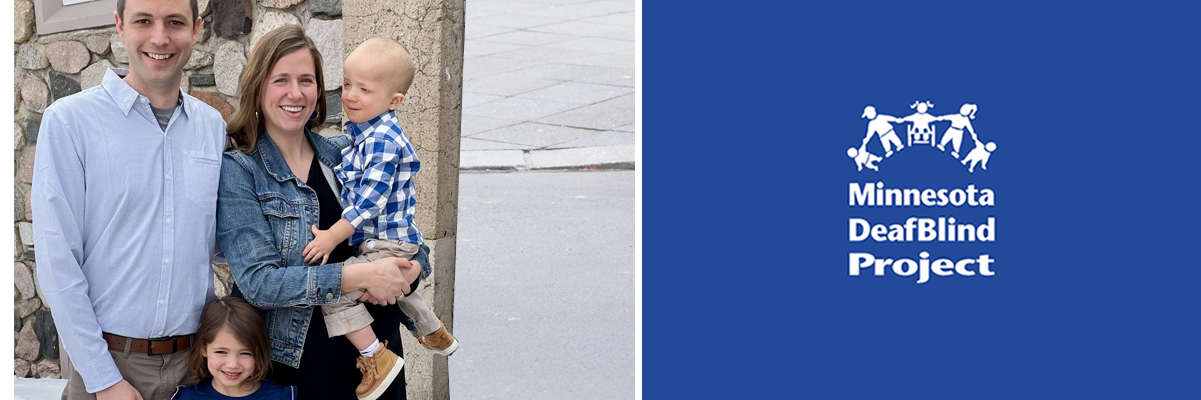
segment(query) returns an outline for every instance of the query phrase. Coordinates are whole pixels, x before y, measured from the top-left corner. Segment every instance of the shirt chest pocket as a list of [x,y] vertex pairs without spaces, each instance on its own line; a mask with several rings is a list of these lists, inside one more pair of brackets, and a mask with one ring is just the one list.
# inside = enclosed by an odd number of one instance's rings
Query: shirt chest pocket
[[276,247],[285,261],[289,252],[297,246],[300,231],[303,206],[289,202],[279,197],[269,197],[260,200],[263,212],[269,222]]
[[184,165],[185,191],[188,198],[195,203],[194,206],[208,214],[215,213],[216,198],[218,189],[220,172],[220,154],[211,154],[212,152],[193,151],[187,153],[187,158]]

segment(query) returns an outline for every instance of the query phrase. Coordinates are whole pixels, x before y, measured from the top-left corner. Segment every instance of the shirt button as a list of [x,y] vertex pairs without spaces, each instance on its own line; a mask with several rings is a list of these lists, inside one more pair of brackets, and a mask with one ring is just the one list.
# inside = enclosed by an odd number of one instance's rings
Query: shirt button
[[333,298],[333,294],[331,293],[327,293],[326,298],[328,300],[332,300]]
[[164,258],[164,264],[170,265],[169,264],[171,263],[171,259],[170,258],[166,258],[165,260]]
[[165,305],[166,303],[166,301],[164,300],[159,300],[158,304],[161,305]]
[[171,218],[166,218],[165,221],[166,224],[169,225],[170,225],[172,221],[171,222]]
[[166,174],[165,177],[168,180],[172,179],[171,178],[170,174]]

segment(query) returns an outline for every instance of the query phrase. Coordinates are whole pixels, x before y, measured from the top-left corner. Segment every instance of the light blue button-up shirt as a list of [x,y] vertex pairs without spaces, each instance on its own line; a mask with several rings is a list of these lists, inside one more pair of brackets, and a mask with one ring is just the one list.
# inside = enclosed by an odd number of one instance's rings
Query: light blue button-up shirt
[[218,112],[202,102],[181,92],[182,105],[176,108],[165,130],[161,129],[147,99],[120,79],[128,71],[109,69],[100,85],[54,102],[43,115],[35,157],[32,197],[38,278],[63,344],[89,393],[108,388],[122,379],[100,333],[105,332],[135,338],[157,338],[196,333],[203,306],[214,296],[210,259],[216,253],[215,214],[221,155],[225,144],[225,124]]

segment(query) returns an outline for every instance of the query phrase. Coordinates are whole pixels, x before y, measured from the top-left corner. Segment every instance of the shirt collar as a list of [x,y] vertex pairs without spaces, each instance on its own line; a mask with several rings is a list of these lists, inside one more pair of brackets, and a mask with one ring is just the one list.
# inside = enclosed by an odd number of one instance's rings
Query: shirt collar
[[[120,68],[109,68],[103,77],[101,85],[104,89],[111,97],[124,114],[128,116],[130,111],[138,98],[146,98],[126,83],[122,78],[129,74],[129,70]],[[190,116],[194,107],[196,107],[192,98],[188,96],[180,89],[179,99],[176,105],[180,105],[185,115]]]
[[358,143],[365,139],[368,134],[373,131],[373,127],[386,124],[390,125],[395,123],[398,119],[395,110],[389,110],[372,119],[362,123],[356,124],[349,121],[345,123],[345,130],[350,135],[353,142]]

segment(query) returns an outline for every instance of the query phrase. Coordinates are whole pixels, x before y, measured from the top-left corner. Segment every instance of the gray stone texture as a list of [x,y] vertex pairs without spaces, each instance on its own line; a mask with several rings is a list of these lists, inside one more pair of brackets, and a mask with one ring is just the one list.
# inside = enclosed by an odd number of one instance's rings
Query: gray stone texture
[[241,74],[246,65],[246,60],[242,45],[235,42],[227,42],[220,47],[217,51],[213,69],[216,76],[217,89],[222,93],[229,96],[236,96],[239,92],[238,87]]
[[45,46],[39,43],[29,43],[19,47],[16,59],[16,65],[21,68],[28,70],[35,70],[44,68],[50,65],[46,54],[46,50]]
[[[14,193],[14,212],[15,210],[14,218],[14,222],[20,221],[24,214],[23,208],[23,204],[21,201],[19,193]],[[19,125],[14,126],[18,129],[20,129]]]
[[214,74],[193,74],[188,76],[188,79],[191,84],[195,86],[216,86],[216,80]]
[[123,42],[122,43],[118,34],[115,33],[110,36],[110,45],[114,61],[119,64],[128,64],[129,60],[127,51]]
[[29,299],[36,296],[36,289],[34,280],[28,267],[23,263],[18,262],[14,264],[14,282],[21,299]]
[[15,0],[14,29],[14,43],[23,43],[29,40],[33,33],[35,25],[34,18],[35,16],[33,4],[30,0]]
[[110,50],[110,35],[104,34],[94,34],[86,37],[84,40],[88,50],[102,56],[107,54]]
[[83,68],[87,67],[90,60],[90,52],[86,44],[77,41],[67,40],[51,43],[46,46],[46,54],[53,69],[66,74],[72,74],[80,72]]
[[[388,0],[345,0],[343,4],[343,54],[347,54],[358,44],[371,37],[390,37],[402,43],[411,53],[416,70],[413,83],[397,114],[423,162],[422,172],[415,176],[417,196],[423,200],[417,204],[416,223],[429,242],[437,243],[431,259],[438,282],[433,287],[432,306],[440,319],[453,333],[454,309],[454,242],[457,232],[459,146],[461,113],[464,18],[464,0],[419,0],[400,2]],[[415,400],[434,399],[450,399],[447,357],[420,356],[419,346],[409,346],[406,355],[406,379],[408,398]]]
[[103,78],[109,68],[114,66],[107,60],[101,60],[84,69],[80,75],[80,86],[85,89],[99,85],[103,80]]
[[27,119],[26,123],[25,132],[25,141],[28,143],[34,143],[37,141],[40,129],[41,119],[32,116]]
[[194,50],[184,68],[186,70],[193,70],[209,66],[213,64],[214,58],[213,54],[202,50]]
[[324,79],[324,90],[328,91],[337,89],[341,87],[343,71],[343,54],[342,50],[343,34],[343,23],[341,19],[329,20],[320,20],[314,19],[309,21],[305,32],[314,42],[322,57],[322,67]]
[[215,26],[214,30],[218,37],[233,37],[251,32],[253,23],[250,18],[253,14],[250,8],[252,0],[211,0],[212,16]]
[[18,225],[19,229],[19,233],[22,243],[27,246],[32,246],[34,243],[32,225],[30,222],[20,222]]
[[211,0],[198,0],[197,5],[198,3],[198,11],[200,16],[204,16],[208,15],[211,11]]
[[296,16],[290,13],[272,9],[268,9],[260,16],[256,18],[251,34],[251,39],[248,48],[253,50],[254,46],[263,35],[287,24],[294,24],[299,25],[300,21]]
[[21,359],[28,361],[36,361],[40,354],[40,347],[33,325],[33,321],[29,321],[24,324],[19,333],[17,339],[17,343],[14,351],[16,356]]
[[51,311],[43,309],[35,312],[34,322],[34,329],[40,344],[40,351],[46,358],[58,359],[58,337],[56,328]]
[[326,124],[340,124],[342,117],[342,104],[340,98],[341,91],[333,91],[335,92],[330,92],[325,95],[325,99],[327,111],[327,117],[325,121]]
[[308,4],[309,10],[313,15],[342,16],[342,0],[312,0]]
[[22,196],[24,203],[25,217],[24,219],[28,221],[32,221],[33,219],[32,213],[31,198],[27,190],[21,190],[17,192]]
[[50,84],[50,89],[53,99],[57,100],[70,95],[77,93],[81,90],[80,84],[71,78],[54,70],[48,72]]
[[281,9],[289,8],[301,3],[304,0],[260,0],[260,4],[265,7]]

